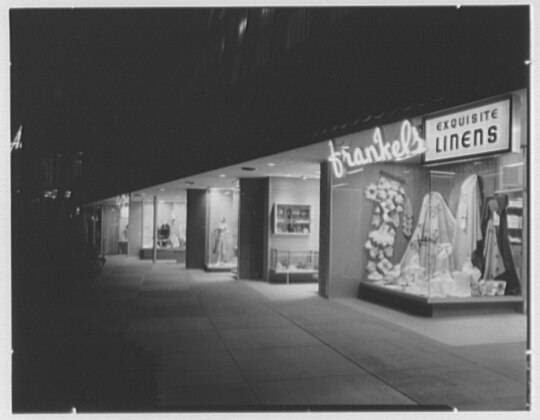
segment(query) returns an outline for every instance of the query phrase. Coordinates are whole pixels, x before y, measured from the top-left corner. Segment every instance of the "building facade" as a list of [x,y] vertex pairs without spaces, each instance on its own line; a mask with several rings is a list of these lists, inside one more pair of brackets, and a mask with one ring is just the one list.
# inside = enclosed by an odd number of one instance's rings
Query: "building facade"
[[[204,49],[190,85],[199,128],[198,153],[181,158],[175,179],[164,179],[130,191],[126,253],[133,256],[175,258],[190,268],[234,270],[240,279],[262,279],[273,282],[315,281],[323,297],[356,296],[425,315],[526,310],[528,292],[528,180],[529,150],[528,7],[479,8],[305,8],[209,9],[204,24]],[[182,228],[172,233],[180,215]],[[186,255],[179,259],[179,246]]]

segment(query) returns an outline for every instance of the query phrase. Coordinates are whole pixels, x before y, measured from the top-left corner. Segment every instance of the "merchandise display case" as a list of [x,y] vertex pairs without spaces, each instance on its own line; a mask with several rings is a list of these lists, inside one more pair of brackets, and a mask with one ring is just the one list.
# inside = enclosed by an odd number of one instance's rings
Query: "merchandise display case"
[[306,236],[311,233],[311,205],[306,205],[274,204],[273,221],[273,233],[281,235],[299,236],[303,235]]
[[271,249],[270,263],[269,282],[274,283],[284,283],[317,282],[319,271],[319,251],[298,251]]
[[321,244],[321,289],[324,296],[355,292],[359,298],[425,316],[446,316],[514,312],[526,313],[529,293],[528,264],[529,191],[527,90],[522,90],[436,111],[332,139],[330,158],[321,167],[321,226],[323,237]]
[[[153,233],[154,221],[154,204],[151,202],[144,202],[143,207],[143,244],[140,254],[140,259],[153,259],[153,247],[154,233],[156,238],[156,259],[160,260],[173,259],[180,263],[185,262],[186,238],[186,205],[185,201],[181,201],[168,199],[160,199],[157,205],[157,213],[155,231]],[[129,226],[126,226],[126,237]]]
[[[427,170],[428,191],[424,196],[418,214],[411,214],[410,221],[405,217],[406,205],[398,216],[396,210],[388,211],[387,197],[391,197],[396,208],[407,200],[408,190],[382,174],[377,183],[366,187],[364,197],[375,204],[372,219],[372,229],[364,245],[367,255],[366,274],[362,282],[361,295],[375,300],[389,302],[389,291],[395,301],[407,296],[416,298],[415,310],[440,311],[455,307],[462,311],[481,308],[491,311],[516,308],[522,301],[523,282],[520,278],[522,261],[523,196],[519,190],[507,190],[500,184],[501,158],[496,157],[480,160],[474,166],[468,163],[450,164]],[[397,238],[407,239],[405,248],[396,253],[394,247]]]

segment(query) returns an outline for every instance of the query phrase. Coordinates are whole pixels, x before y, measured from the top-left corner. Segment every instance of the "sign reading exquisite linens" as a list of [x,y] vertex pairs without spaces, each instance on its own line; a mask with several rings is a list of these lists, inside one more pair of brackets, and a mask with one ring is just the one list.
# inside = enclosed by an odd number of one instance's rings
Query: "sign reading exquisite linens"
[[475,107],[447,113],[438,113],[424,118],[424,136],[427,148],[424,158],[424,163],[432,162],[509,151],[511,146],[511,98],[486,103]]
[[343,145],[336,150],[333,141],[329,141],[330,155],[328,159],[331,164],[333,172],[336,178],[341,178],[348,174],[352,174],[361,170],[364,165],[374,163],[404,160],[423,153],[426,149],[424,140],[420,137],[416,128],[408,120],[404,120],[401,126],[398,137],[391,141],[385,141],[380,127],[375,128],[372,138],[372,144],[362,148],[357,146]]

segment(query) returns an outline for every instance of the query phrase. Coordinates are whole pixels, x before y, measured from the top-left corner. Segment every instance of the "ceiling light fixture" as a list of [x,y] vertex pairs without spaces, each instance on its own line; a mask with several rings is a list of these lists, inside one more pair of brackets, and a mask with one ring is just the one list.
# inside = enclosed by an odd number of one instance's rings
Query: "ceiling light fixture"
[[224,178],[227,176],[224,174],[220,174],[219,177]]
[[275,163],[271,162],[270,163],[269,161],[268,166],[273,167],[275,166]]

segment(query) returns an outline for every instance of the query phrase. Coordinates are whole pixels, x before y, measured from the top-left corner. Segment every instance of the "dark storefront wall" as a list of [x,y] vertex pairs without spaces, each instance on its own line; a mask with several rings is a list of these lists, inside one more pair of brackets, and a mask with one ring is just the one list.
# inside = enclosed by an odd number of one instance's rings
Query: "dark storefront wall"
[[204,268],[206,261],[207,225],[207,190],[187,189],[187,198],[186,253],[186,268],[191,269],[193,268],[200,269]]
[[238,275],[240,279],[263,279],[267,270],[268,264],[268,234],[267,227],[269,222],[267,213],[268,205],[269,178],[245,178],[240,180],[240,199],[239,232]]
[[332,227],[332,215],[331,211],[332,205],[332,172],[328,161],[323,161],[320,165],[320,200],[319,253],[319,294],[324,297],[328,298],[330,291],[329,283],[330,277],[330,271],[331,251],[330,247]]

